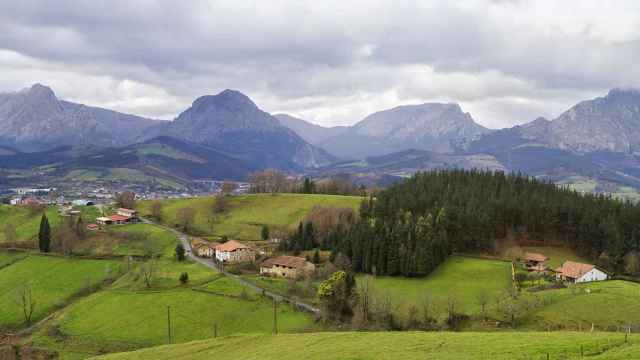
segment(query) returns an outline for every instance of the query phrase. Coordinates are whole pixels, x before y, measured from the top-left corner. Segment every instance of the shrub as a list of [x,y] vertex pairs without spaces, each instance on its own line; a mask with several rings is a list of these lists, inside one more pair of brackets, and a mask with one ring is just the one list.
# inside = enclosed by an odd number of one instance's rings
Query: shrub
[[180,275],[179,280],[182,285],[184,285],[189,282],[189,277],[187,272],[182,272]]

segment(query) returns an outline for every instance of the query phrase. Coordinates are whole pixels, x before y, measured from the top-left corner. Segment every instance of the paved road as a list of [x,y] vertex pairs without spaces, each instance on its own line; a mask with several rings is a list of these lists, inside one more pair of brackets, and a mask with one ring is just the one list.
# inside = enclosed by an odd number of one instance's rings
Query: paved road
[[153,224],[166,229],[174,233],[180,240],[186,251],[186,256],[190,259],[227,276],[250,288],[251,288],[279,302],[285,301],[302,310],[316,314],[321,313],[319,309],[310,304],[271,292],[237,275],[226,272],[220,268],[210,259],[202,258],[194,255],[190,244],[188,235],[175,229],[162,225],[154,223],[147,219],[143,219],[143,222]]

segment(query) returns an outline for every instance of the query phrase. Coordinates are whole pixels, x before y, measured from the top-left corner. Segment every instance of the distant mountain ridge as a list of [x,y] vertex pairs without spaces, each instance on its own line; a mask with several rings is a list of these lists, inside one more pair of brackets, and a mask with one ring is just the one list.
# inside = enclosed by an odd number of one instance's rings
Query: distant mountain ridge
[[314,124],[302,119],[297,118],[286,114],[275,114],[274,117],[278,119],[282,125],[294,131],[295,132],[308,142],[312,144],[318,144],[332,137],[337,136],[347,131],[350,127],[345,126],[325,127]]
[[235,90],[226,90],[216,95],[202,96],[193,102],[192,106],[183,112],[173,121],[164,125],[156,130],[158,134],[172,137],[193,143],[205,145],[226,152],[262,168],[270,167],[291,170],[300,170],[306,167],[315,167],[327,165],[336,159],[323,150],[308,143],[292,130],[281,125],[275,117],[261,110],[245,95]]
[[[432,103],[427,103],[419,105],[410,105],[400,106],[371,114],[353,126],[341,129],[337,135],[327,136],[325,127],[324,139],[319,139],[313,143],[335,155],[343,158],[354,159],[380,155],[411,149],[427,150],[445,153],[453,150],[452,143],[470,140],[491,131],[474,121],[470,114],[464,113],[458,104]],[[301,128],[299,124],[288,122],[283,123],[295,130]],[[299,131],[308,132],[307,126]],[[314,127],[315,132],[322,131]]]
[[85,146],[123,146],[133,143],[141,133],[159,124],[160,122],[132,115],[124,114],[109,110],[59,100],[50,88],[36,83],[31,87],[18,92],[0,94],[0,144],[11,146],[23,151],[33,151],[44,150],[64,145]]
[[[218,154],[224,154],[238,163],[224,162],[225,166],[254,171],[272,167],[287,171],[299,171],[307,167],[325,166],[336,159],[332,155],[306,142],[293,131],[281,125],[277,119],[258,108],[252,100],[238,91],[226,90],[216,95],[207,95],[199,98],[173,121],[158,121],[99,108],[82,105],[58,99],[51,88],[38,84],[18,92],[0,94],[0,156],[6,156],[2,162],[6,167],[13,160],[30,158],[26,163],[41,162],[32,159],[35,155],[12,156],[18,151],[28,153],[48,151],[61,146],[72,146],[74,155],[91,154],[106,148],[105,156],[115,156],[117,148],[124,148],[137,144],[141,144],[158,137],[173,138],[186,146],[204,146]],[[227,168],[220,168],[219,174],[237,174]],[[50,157],[40,156],[44,160]],[[24,167],[17,163],[15,167]],[[214,159],[214,163],[222,163]]]

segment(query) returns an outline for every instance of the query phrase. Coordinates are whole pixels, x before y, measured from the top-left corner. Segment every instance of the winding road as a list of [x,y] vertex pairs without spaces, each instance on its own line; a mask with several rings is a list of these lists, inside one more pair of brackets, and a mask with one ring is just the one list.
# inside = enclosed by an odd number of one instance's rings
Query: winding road
[[143,222],[155,225],[168,230],[175,234],[180,240],[186,251],[186,256],[190,259],[235,280],[240,283],[278,302],[286,302],[302,310],[316,314],[320,314],[320,309],[308,303],[278,294],[261,287],[237,275],[229,273],[218,267],[211,259],[203,258],[194,255],[190,244],[188,235],[180,231],[151,221],[147,219],[142,219]]

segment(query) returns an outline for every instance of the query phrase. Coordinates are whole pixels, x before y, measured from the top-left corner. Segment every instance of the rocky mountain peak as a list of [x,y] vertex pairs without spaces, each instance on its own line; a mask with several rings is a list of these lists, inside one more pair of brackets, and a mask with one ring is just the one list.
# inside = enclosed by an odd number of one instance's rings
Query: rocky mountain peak
[[214,109],[226,109],[232,111],[236,111],[246,109],[258,109],[255,103],[247,96],[239,91],[227,89],[216,95],[207,95],[197,98],[193,103],[193,109],[197,112],[205,112]]

